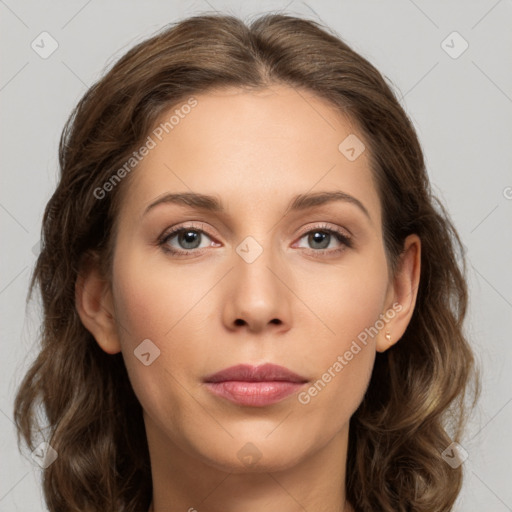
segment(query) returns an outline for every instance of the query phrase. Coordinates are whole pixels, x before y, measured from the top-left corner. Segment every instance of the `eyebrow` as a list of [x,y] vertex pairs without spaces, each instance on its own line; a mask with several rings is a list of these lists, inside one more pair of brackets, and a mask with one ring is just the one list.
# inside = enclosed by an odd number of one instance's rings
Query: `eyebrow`
[[[364,205],[356,198],[342,191],[326,191],[321,192],[302,194],[295,196],[290,203],[288,208],[291,212],[300,211],[338,201],[349,203],[357,207],[371,220],[370,214]],[[221,201],[214,196],[190,192],[183,193],[169,193],[162,196],[147,206],[143,214],[144,215],[157,206],[163,204],[174,204],[191,207],[212,212],[223,213],[225,209]]]

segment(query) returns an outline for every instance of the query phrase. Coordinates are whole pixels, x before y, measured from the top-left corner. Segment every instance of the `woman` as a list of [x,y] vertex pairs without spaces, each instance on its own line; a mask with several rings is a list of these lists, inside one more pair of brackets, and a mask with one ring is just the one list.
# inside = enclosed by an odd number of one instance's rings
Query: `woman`
[[[233,16],[201,16],[182,20],[132,49],[80,100],[63,133],[60,146],[61,179],[44,213],[42,248],[30,287],[40,287],[45,312],[41,351],[18,390],[14,412],[21,439],[44,452],[44,495],[50,511],[207,511],[252,510],[369,511],[450,511],[462,485],[462,458],[459,446],[467,413],[465,396],[474,375],[473,354],[461,328],[468,302],[461,243],[445,211],[431,193],[420,146],[412,124],[379,72],[335,35],[314,22],[283,15],[265,15],[248,26]],[[41,400],[50,429],[41,446],[33,413]]]

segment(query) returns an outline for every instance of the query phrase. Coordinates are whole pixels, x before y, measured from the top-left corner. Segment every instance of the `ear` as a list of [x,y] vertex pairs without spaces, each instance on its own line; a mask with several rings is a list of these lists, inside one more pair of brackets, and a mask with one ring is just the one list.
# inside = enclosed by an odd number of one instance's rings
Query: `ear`
[[115,354],[121,351],[121,346],[118,338],[110,282],[100,273],[99,257],[95,254],[84,257],[75,285],[75,302],[77,311],[84,326],[92,334],[99,345],[104,351],[110,354]]
[[389,319],[384,328],[379,333],[376,344],[376,351],[383,352],[396,343],[403,335],[408,325],[413,314],[416,301],[420,277],[421,259],[421,240],[415,233],[407,237],[404,243],[404,248],[400,256],[396,273],[388,290],[386,301],[387,308],[384,314]]

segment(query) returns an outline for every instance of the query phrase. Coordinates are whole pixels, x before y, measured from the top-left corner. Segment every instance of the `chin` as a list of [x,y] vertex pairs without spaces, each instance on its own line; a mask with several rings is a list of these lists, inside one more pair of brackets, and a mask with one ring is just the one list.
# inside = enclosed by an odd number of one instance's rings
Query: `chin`
[[285,439],[276,437],[272,442],[262,434],[251,437],[245,437],[243,441],[232,439],[221,447],[217,443],[215,452],[202,453],[202,458],[211,466],[225,472],[244,474],[249,473],[261,473],[283,471],[295,466],[307,455],[304,442],[297,446],[287,443]]

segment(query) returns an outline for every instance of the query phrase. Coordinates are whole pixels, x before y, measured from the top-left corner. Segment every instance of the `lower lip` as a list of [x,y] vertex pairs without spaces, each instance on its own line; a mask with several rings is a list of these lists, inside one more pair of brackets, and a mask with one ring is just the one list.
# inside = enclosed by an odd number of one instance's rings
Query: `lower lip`
[[216,383],[206,383],[207,388],[213,393],[230,401],[240,405],[251,406],[263,406],[275,403],[296,392],[305,384],[286,381],[249,382],[245,381],[224,381]]

